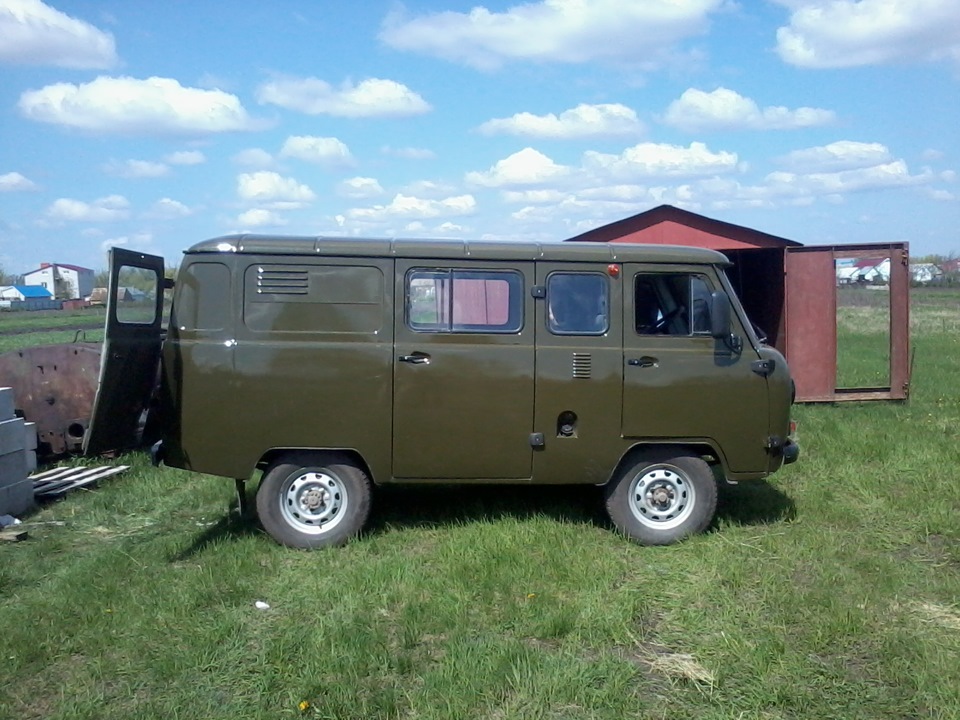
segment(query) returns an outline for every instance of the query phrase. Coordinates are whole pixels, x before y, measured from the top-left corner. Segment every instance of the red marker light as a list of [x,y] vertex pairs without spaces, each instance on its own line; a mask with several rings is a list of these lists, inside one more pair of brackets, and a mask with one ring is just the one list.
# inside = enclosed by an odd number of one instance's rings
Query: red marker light
[[608,265],[608,273],[611,277],[615,278],[619,276],[620,272],[620,265],[612,263]]

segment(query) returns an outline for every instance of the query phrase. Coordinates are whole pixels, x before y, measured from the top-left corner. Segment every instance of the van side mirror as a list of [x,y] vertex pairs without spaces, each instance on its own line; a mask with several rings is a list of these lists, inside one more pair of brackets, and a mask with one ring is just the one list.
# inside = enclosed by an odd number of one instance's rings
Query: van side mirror
[[731,331],[731,304],[729,298],[725,292],[719,291],[713,291],[710,297],[710,312],[711,334],[714,338],[721,339],[725,339],[729,338]]

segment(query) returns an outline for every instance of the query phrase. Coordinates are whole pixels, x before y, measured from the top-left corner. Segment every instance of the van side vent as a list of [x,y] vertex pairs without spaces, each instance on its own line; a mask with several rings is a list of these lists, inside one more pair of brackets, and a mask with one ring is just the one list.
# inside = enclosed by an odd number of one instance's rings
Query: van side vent
[[284,270],[266,269],[258,266],[257,281],[257,294],[306,295],[309,291],[309,278],[306,270]]
[[592,374],[592,355],[587,353],[573,353],[572,360],[572,376],[575,378],[590,378]]

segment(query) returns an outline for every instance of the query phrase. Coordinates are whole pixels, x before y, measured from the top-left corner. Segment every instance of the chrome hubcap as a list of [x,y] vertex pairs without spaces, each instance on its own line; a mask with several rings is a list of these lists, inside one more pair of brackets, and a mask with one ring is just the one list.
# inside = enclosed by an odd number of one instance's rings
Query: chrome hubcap
[[281,511],[285,520],[301,532],[313,534],[321,534],[331,531],[342,519],[348,503],[348,498],[342,483],[336,476],[323,471],[308,471],[289,479],[285,484],[279,498]]
[[677,468],[667,465],[648,467],[631,482],[629,497],[631,512],[638,521],[652,528],[665,529],[674,527],[682,523],[691,514],[695,501],[695,490],[685,475]]

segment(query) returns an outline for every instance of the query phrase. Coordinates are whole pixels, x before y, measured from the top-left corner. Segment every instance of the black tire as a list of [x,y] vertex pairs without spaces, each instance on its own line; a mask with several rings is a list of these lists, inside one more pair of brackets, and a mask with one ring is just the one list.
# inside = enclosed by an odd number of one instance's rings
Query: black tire
[[713,520],[717,503],[717,484],[709,465],[700,457],[687,452],[663,448],[646,451],[633,463],[625,467],[605,488],[605,504],[608,515],[617,528],[632,539],[644,545],[668,545],[705,530]]
[[270,536],[285,546],[304,549],[315,549],[342,545],[359,534],[368,519],[371,505],[371,482],[365,471],[349,457],[338,453],[293,452],[280,457],[265,471],[256,496],[256,505],[260,523]]

